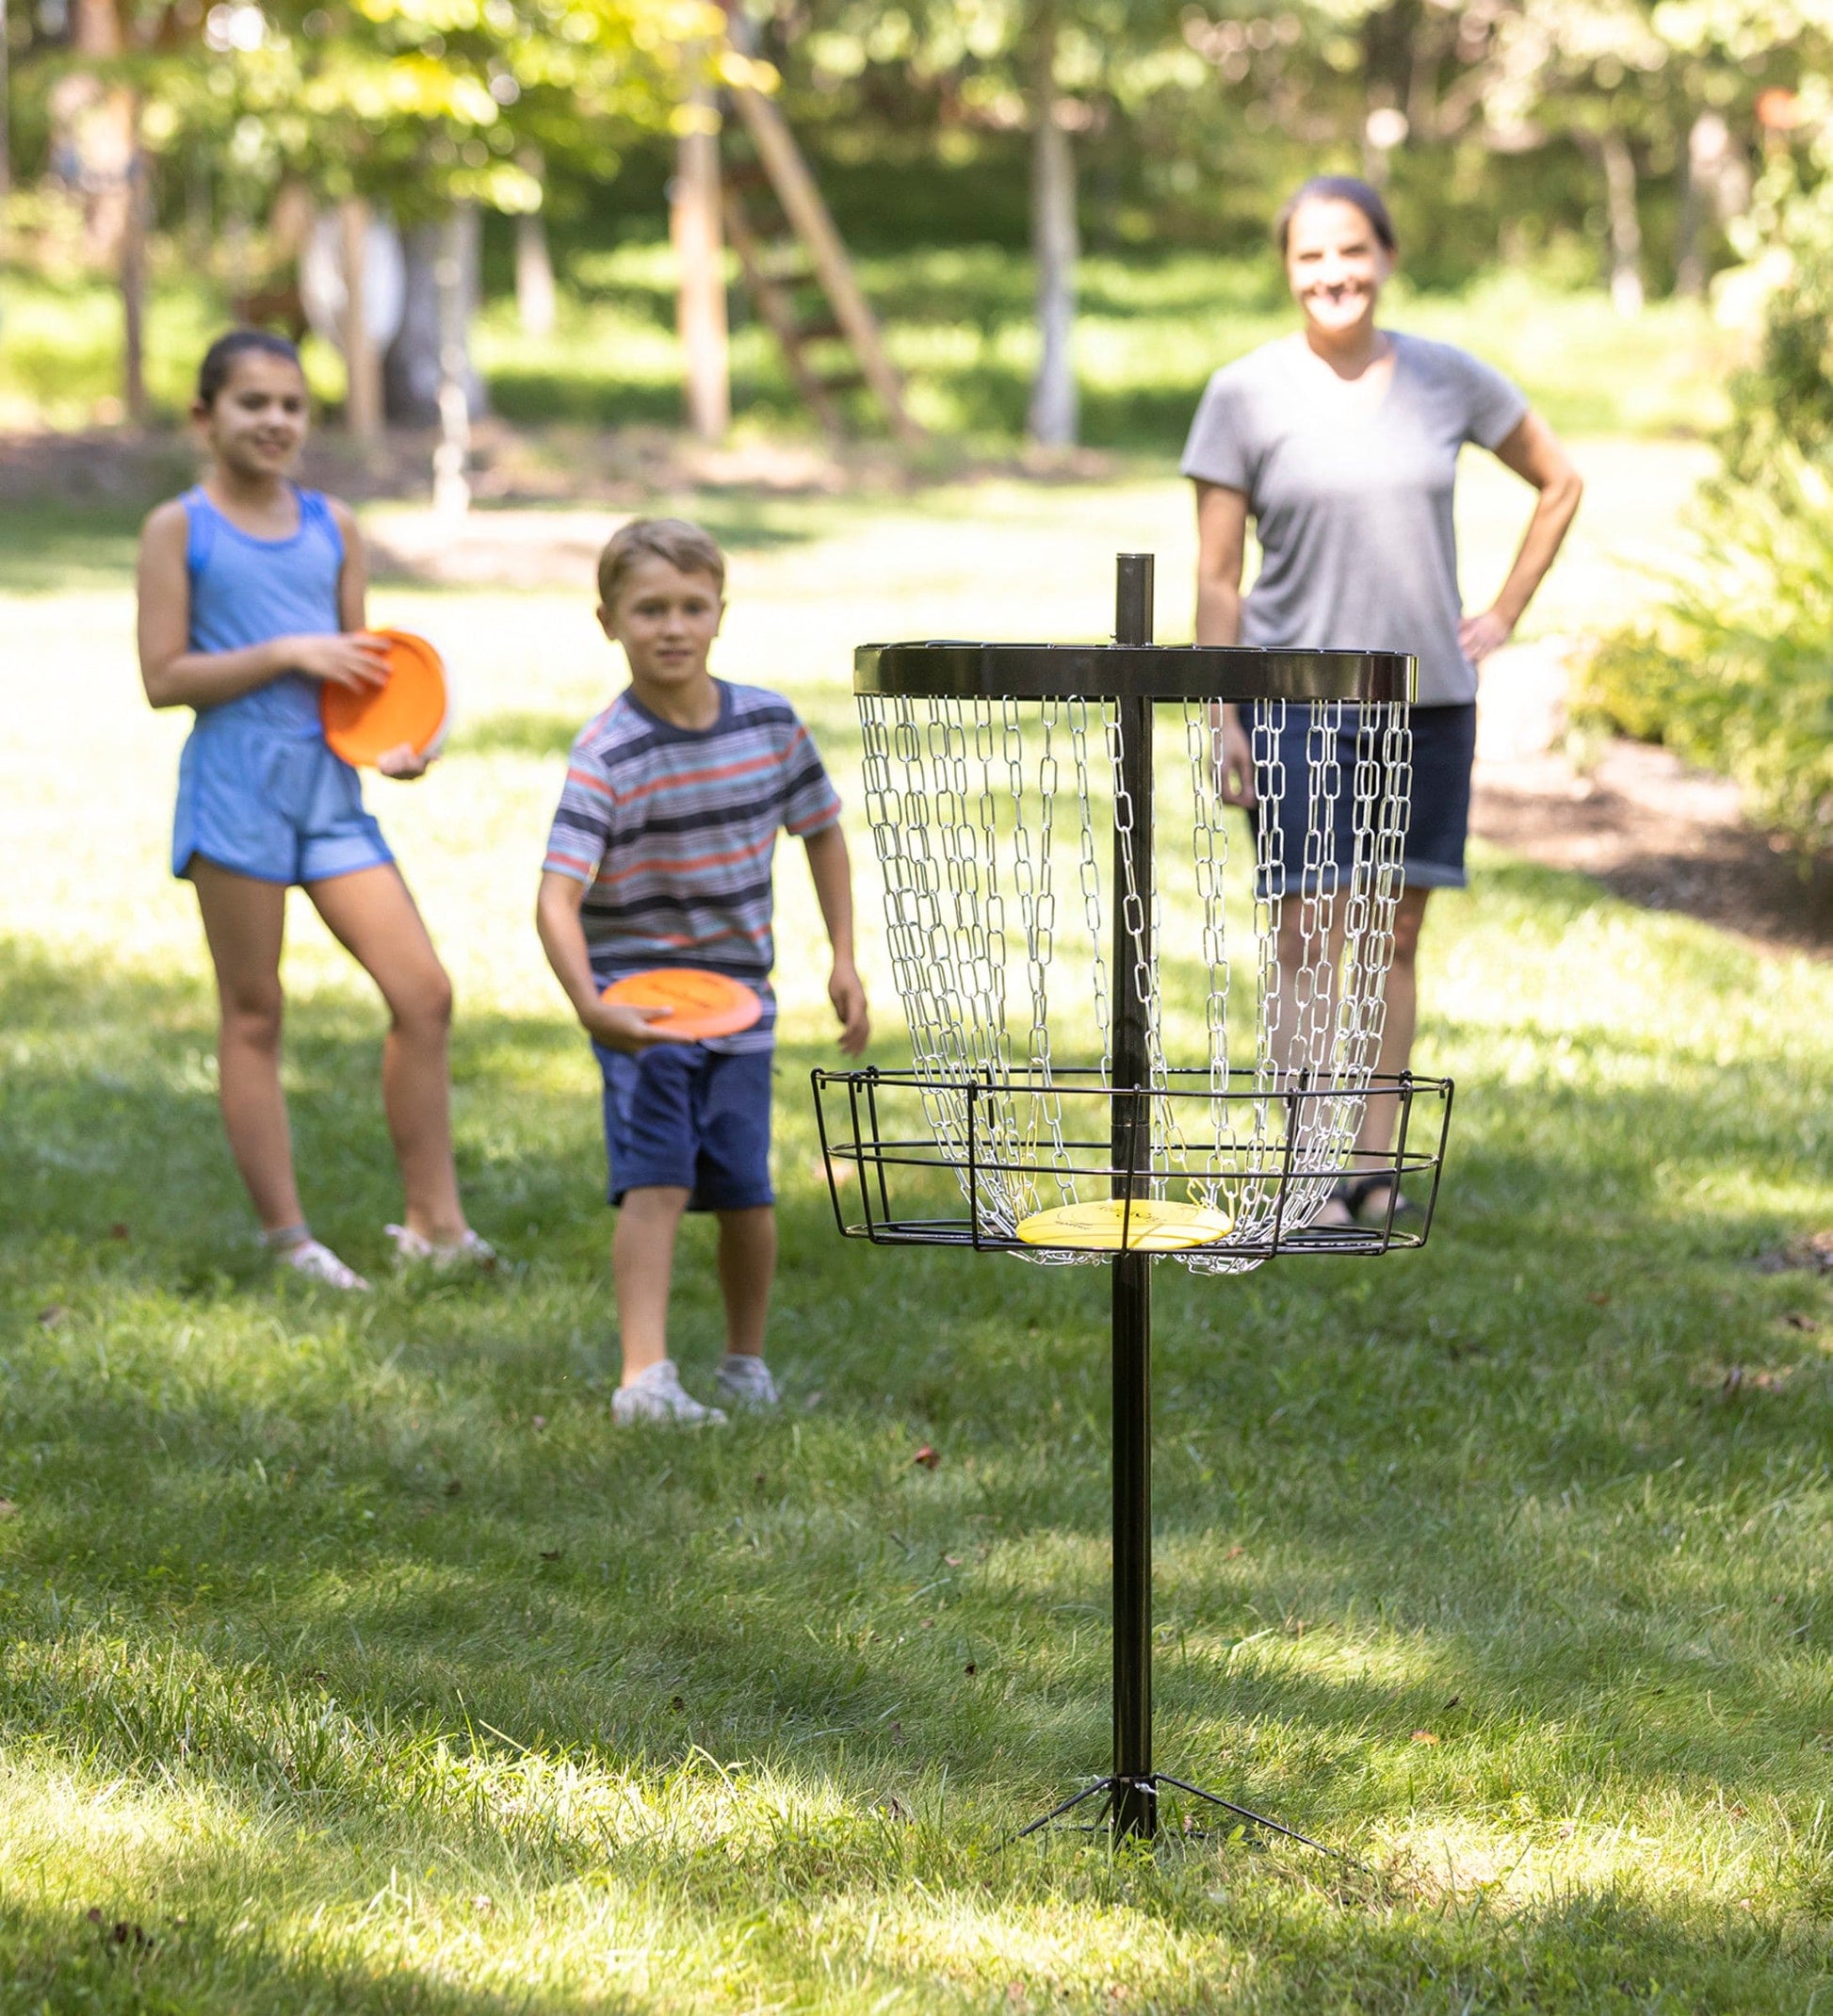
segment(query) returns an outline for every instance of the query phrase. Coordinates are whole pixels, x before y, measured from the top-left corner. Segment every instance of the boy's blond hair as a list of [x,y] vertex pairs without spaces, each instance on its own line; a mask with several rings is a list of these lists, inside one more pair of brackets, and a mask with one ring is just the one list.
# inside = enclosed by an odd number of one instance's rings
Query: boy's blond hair
[[601,607],[614,612],[619,592],[634,568],[645,559],[661,559],[683,574],[704,574],[712,577],[722,594],[725,572],[724,558],[716,541],[703,528],[681,518],[639,518],[623,525],[603,548],[597,563],[597,583]]

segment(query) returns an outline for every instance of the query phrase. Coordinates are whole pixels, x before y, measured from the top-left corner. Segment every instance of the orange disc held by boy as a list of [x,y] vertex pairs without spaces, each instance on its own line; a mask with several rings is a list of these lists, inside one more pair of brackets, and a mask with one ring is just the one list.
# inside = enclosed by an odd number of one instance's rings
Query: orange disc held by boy
[[726,975],[708,969],[687,967],[653,968],[617,981],[603,990],[604,1000],[625,1006],[671,1011],[649,1025],[654,1034],[673,1040],[695,1041],[733,1034],[754,1026],[761,1017],[763,1002],[753,989]]

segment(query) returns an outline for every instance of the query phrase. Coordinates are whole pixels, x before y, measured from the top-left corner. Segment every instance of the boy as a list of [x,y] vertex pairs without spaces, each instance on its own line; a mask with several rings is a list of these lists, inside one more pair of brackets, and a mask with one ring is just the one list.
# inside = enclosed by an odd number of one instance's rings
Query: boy
[[[712,678],[706,663],[723,614],[724,557],[704,529],[678,519],[637,519],[613,536],[598,561],[599,625],[626,656],[631,684],[576,740],[544,862],[536,919],[546,956],[592,1042],[604,1074],[610,1202],[619,1209],[612,1258],[624,1370],[612,1414],[617,1423],[719,1423],[726,1415],[689,1397],[667,1354],[666,1325],[674,1241],[684,1210],[713,1211],[719,1219],[718,1272],[726,1316],[727,1352],[717,1376],[722,1398],[738,1406],[771,1407],[778,1396],[761,1353],[777,1244],[768,1165],[774,1016],[771,858],[779,827],[803,839],[834,956],[828,988],[847,1055],[860,1054],[869,1035],[866,999],[853,961],[852,888],[837,797],[806,730],[777,694]],[[715,968],[756,991],[763,1017],[740,1034],[697,1042],[670,1039],[666,1012],[605,1002],[601,991],[619,977],[663,966]]]

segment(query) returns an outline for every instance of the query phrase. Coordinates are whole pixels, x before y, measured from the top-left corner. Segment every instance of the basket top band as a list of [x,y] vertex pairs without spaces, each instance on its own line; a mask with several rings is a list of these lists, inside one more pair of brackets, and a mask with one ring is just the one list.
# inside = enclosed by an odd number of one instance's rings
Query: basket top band
[[1290,651],[1241,646],[1063,645],[931,641],[862,645],[854,651],[854,693],[863,696],[971,699],[1143,699],[1155,700],[1408,702],[1417,683],[1417,660],[1404,653],[1338,650]]

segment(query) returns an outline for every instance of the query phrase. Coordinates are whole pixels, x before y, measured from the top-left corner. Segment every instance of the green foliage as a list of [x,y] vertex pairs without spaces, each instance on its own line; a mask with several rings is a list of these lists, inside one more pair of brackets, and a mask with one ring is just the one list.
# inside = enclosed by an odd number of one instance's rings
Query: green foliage
[[1833,848],[1833,496],[1822,477],[1798,460],[1768,470],[1763,482],[1724,489],[1707,507],[1698,561],[1657,616],[1608,637],[1582,675],[1580,706],[1631,735],[1666,743],[1689,761],[1734,777],[1744,788],[1753,815],[1809,850]]
[[1792,473],[1802,462],[1833,475],[1833,174],[1805,187],[1793,162],[1787,162],[1761,187],[1747,239],[1759,252],[1758,272],[1767,269],[1779,280],[1766,303],[1759,358],[1733,382],[1733,416],[1723,439],[1726,496],[1740,485],[1766,489],[1774,473],[1779,475],[1778,504],[1792,507]]
[[[1400,327],[1472,348],[1520,381],[1553,426],[1566,432],[1653,433],[1689,429],[1720,411],[1718,341],[1705,318],[1684,304],[1658,304],[1632,324],[1615,315],[1602,297],[1539,285],[1527,274],[1491,274],[1455,295],[1394,290],[1389,317]],[[1171,455],[1177,450],[1209,372],[1292,325],[1293,312],[1269,252],[1246,258],[1188,252],[1087,256],[1081,262],[1077,350],[1087,445]],[[612,251],[577,253],[556,334],[537,343],[521,334],[508,302],[491,303],[479,323],[477,351],[499,412],[521,422],[669,423],[678,417],[681,364],[673,330],[673,270],[665,246],[626,244]],[[859,268],[922,420],[939,433],[996,447],[1021,437],[1035,353],[1032,273],[997,245],[980,244],[864,257]],[[738,304],[732,352],[736,406],[749,420],[789,429],[808,424],[773,341]]]
[[1744,788],[1753,813],[1809,851],[1833,847],[1833,182],[1803,192],[1790,174],[1772,200],[1776,236],[1771,261],[1787,274],[1768,302],[1759,360],[1732,383],[1733,416],[1722,438],[1724,468],[1702,493],[1697,513],[1698,555],[1659,612],[1607,638],[1582,678],[1581,707],[1630,734],[1665,742],[1690,760],[1733,777]]

